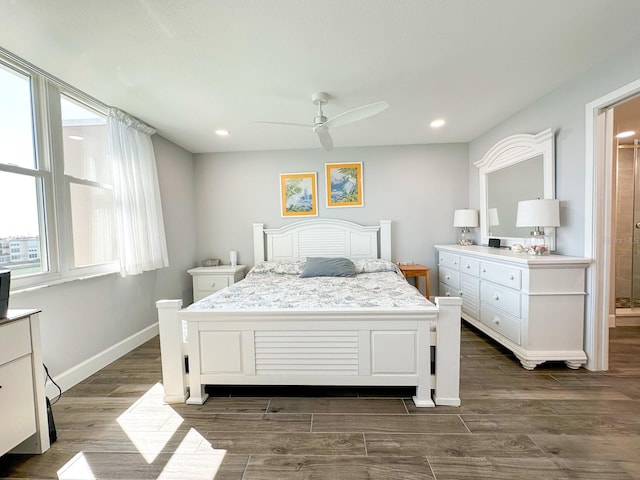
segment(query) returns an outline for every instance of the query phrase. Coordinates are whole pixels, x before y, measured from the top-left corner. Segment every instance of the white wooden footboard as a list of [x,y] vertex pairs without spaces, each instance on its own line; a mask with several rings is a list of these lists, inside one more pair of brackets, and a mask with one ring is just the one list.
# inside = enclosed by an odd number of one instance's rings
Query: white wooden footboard
[[[181,302],[176,300],[157,301],[159,320],[165,402],[170,403],[183,402],[201,404],[208,398],[203,387],[208,384],[274,385],[416,386],[415,405],[421,407],[440,405],[459,405],[460,298],[442,297],[436,299],[436,308],[427,312],[335,312],[328,316],[326,312],[216,312],[180,310]],[[182,319],[187,319],[189,343],[185,347],[182,341]],[[435,368],[432,369],[431,347],[435,347]],[[185,354],[189,357],[189,375],[185,371]]]

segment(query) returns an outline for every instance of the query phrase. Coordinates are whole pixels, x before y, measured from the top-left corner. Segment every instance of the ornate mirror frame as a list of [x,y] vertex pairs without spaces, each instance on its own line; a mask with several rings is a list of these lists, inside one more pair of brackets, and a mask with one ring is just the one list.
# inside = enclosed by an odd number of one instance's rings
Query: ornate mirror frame
[[[488,175],[492,172],[516,165],[542,155],[543,198],[555,199],[555,162],[554,133],[550,128],[536,135],[524,134],[514,135],[506,138],[497,143],[478,161],[473,164],[479,169],[480,217],[481,244],[486,245],[489,239],[488,210],[488,200],[489,196],[488,185]],[[524,243],[524,237],[501,237],[491,236],[491,238],[501,238],[501,245],[509,246],[515,243]],[[549,236],[551,250],[555,250],[555,228],[546,227],[545,231]],[[530,198],[522,198],[518,200],[530,200]]]

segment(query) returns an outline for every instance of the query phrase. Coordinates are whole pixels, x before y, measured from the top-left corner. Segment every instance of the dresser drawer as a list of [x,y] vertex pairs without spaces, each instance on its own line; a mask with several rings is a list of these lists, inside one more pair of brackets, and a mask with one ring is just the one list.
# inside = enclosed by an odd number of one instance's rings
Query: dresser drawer
[[458,297],[462,294],[461,293],[459,289],[455,289],[443,283],[439,283],[439,296],[450,297]]
[[439,266],[449,267],[450,269],[459,270],[460,258],[458,255],[453,254],[445,252],[439,252]]
[[31,355],[26,355],[18,359],[0,366],[0,412],[2,412],[2,426],[0,430],[0,455],[10,450],[36,432],[36,415],[34,405],[33,379],[32,374]]
[[483,304],[481,308],[481,323],[494,330],[518,345],[520,345],[520,320]]
[[194,278],[198,290],[202,292],[208,292],[212,293],[227,287],[230,285],[229,278],[228,276],[216,275],[201,275]]
[[29,320],[27,318],[6,324],[0,327],[0,366],[10,361],[28,354],[31,352],[31,338],[30,333]]
[[519,319],[521,315],[521,300],[520,293],[514,290],[506,288],[490,282],[483,281],[480,288],[480,295],[483,305],[488,305],[494,308],[497,308],[510,314]]
[[481,278],[515,289],[520,290],[521,286],[521,279],[522,273],[520,269],[511,267],[498,265],[493,263],[481,262],[480,269],[480,274]]
[[444,283],[452,288],[459,290],[460,286],[460,282],[459,278],[460,274],[456,271],[448,268],[439,267],[439,271],[438,271],[440,283]]
[[460,257],[460,269],[461,273],[464,273],[478,277],[480,274],[480,262],[479,260],[467,257]]

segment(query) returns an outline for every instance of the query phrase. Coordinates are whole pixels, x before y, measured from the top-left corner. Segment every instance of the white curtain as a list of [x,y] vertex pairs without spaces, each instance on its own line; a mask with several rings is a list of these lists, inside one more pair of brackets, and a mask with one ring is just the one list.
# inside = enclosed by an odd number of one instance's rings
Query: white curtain
[[109,112],[107,127],[109,143],[109,154],[112,165],[117,234],[122,276],[139,274],[145,271],[161,268],[169,265],[155,158],[151,137],[155,130],[123,112],[113,108]]

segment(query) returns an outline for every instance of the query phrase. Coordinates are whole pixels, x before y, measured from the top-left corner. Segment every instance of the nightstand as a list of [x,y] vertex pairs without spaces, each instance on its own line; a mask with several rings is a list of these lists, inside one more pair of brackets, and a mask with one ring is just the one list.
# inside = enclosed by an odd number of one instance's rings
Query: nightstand
[[399,268],[406,279],[413,278],[415,286],[419,291],[419,278],[422,277],[425,279],[425,297],[428,299],[430,296],[430,292],[429,271],[430,269],[425,266],[418,264],[398,264],[398,268]]
[[225,265],[213,267],[199,267],[187,270],[193,278],[193,292],[194,302],[199,300],[211,294],[243,279],[245,274],[246,266],[242,265],[234,266]]

